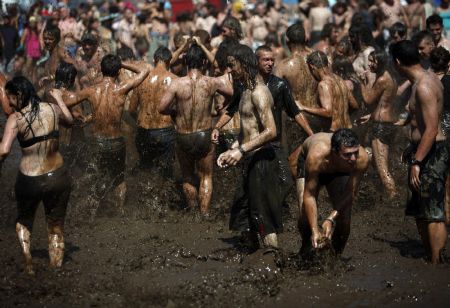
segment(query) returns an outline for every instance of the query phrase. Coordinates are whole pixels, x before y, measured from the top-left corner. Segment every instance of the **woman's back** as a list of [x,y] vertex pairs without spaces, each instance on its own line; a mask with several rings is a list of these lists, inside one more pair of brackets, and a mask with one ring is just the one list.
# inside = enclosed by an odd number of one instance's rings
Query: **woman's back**
[[63,164],[63,159],[58,150],[59,146],[59,124],[59,106],[41,102],[37,111],[32,111],[31,104],[15,114],[17,118],[18,139],[22,149],[23,156],[20,165],[20,171],[24,174],[30,176],[35,176],[50,172],[60,168]]

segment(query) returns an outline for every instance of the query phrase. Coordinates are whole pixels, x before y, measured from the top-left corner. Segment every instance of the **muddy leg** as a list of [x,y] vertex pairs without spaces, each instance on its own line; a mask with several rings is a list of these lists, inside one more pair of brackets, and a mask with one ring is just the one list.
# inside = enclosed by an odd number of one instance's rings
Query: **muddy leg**
[[178,158],[183,180],[183,191],[189,208],[192,209],[198,207],[198,193],[197,189],[194,185],[195,181],[195,161],[192,160],[183,153],[177,153]]
[[378,139],[372,140],[373,157],[373,161],[382,182],[388,194],[388,198],[393,198],[397,193],[396,186],[393,177],[389,171],[389,165],[388,161],[389,151],[389,146],[383,143]]
[[117,208],[123,216],[124,212],[124,208],[126,196],[127,187],[125,181],[121,183],[115,188],[114,192],[116,196]]
[[311,238],[312,232],[311,234],[311,230],[304,207],[302,207],[299,220],[298,222],[298,226],[302,242],[300,250],[300,254],[304,255],[310,252],[312,248]]
[[16,231],[19,241],[20,244],[22,248],[23,254],[25,258],[25,272],[28,274],[33,275],[35,274],[32,263],[32,258],[30,248],[30,240],[31,234],[29,230],[23,225],[17,222],[16,227]]
[[432,264],[437,264],[442,262],[441,257],[441,252],[445,247],[447,236],[447,231],[445,225],[445,223],[441,222],[433,222],[428,224],[427,230],[428,232],[429,240],[431,251],[431,260]]
[[427,224],[426,222],[420,220],[416,220],[416,223],[420,237],[421,237],[425,252],[428,258],[431,258],[431,248],[429,240]]
[[300,231],[300,226],[303,214],[303,199],[304,189],[305,179],[303,178],[298,178],[296,181],[296,186],[298,202],[298,225]]
[[63,222],[52,221],[48,221],[48,233],[49,251],[50,267],[61,267],[63,261],[65,244],[64,246],[63,226]]
[[213,145],[210,151],[207,156],[201,159],[198,163],[198,171],[200,179],[199,196],[200,210],[202,214],[208,214],[209,210],[213,188],[213,179],[212,181],[214,160],[215,147]]

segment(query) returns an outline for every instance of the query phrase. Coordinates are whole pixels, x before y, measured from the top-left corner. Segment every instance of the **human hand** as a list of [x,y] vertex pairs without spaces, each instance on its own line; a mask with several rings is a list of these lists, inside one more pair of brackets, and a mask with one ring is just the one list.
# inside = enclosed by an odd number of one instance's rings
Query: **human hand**
[[45,83],[46,83],[52,79],[48,76],[45,76],[41,78],[38,83],[39,85],[39,87],[43,87]]
[[357,120],[357,124],[362,125],[360,124],[364,124],[366,123],[370,120],[371,114],[367,114],[369,115],[365,115],[361,117]]
[[322,224],[323,235],[327,240],[331,240],[333,234],[334,228],[333,224],[330,220],[326,219]]
[[317,230],[312,232],[311,240],[313,248],[318,249],[318,248],[322,248],[322,239],[323,237],[321,233]]
[[215,127],[212,131],[211,138],[211,142],[215,144],[219,144],[219,135],[220,133],[218,129],[216,128]]
[[225,152],[221,154],[217,160],[217,163],[219,167],[224,168],[229,166],[233,166],[237,164],[243,156],[240,150],[238,149],[233,149]]
[[61,90],[54,88],[50,90],[49,93],[57,102],[58,104],[61,100],[62,102],[62,94]]
[[199,37],[197,36],[193,36],[192,38],[192,42],[195,43],[200,46],[201,44],[202,46],[202,43]]
[[410,166],[411,170],[410,171],[410,186],[416,190],[416,191],[420,191],[420,166],[416,164]]

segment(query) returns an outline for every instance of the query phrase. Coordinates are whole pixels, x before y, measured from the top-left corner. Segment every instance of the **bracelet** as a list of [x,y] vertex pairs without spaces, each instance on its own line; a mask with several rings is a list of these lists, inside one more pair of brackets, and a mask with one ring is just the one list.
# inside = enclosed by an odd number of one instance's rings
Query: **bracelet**
[[326,220],[324,221],[330,221],[331,222],[333,227],[335,227],[336,223],[334,219],[328,217],[324,219]]
[[245,155],[246,153],[242,147],[243,146],[239,145],[238,148],[242,155]]

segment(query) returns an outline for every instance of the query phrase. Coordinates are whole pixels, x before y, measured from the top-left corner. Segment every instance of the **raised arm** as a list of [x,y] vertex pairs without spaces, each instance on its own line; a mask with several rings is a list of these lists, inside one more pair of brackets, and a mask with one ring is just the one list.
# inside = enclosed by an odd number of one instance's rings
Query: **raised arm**
[[16,113],[12,113],[8,118],[4,132],[2,140],[0,144],[0,161],[3,161],[8,155],[10,153],[12,144],[17,135],[18,132],[17,119]]
[[367,105],[372,105],[378,102],[383,92],[386,87],[386,83],[384,79],[379,78],[372,87],[368,86],[367,84],[361,83],[361,89],[362,95],[364,100]]
[[68,124],[72,124],[74,120],[72,115],[70,111],[66,105],[65,104],[62,98],[62,92],[58,89],[51,89],[50,91],[50,95],[54,98],[61,111],[61,112],[60,116],[63,121]]
[[141,84],[143,80],[147,77],[150,72],[150,67],[148,66],[141,67],[136,64],[126,63],[122,62],[122,68],[127,69],[137,74],[137,75],[134,76],[120,83],[120,85],[117,91],[121,94],[125,95],[126,94],[131,90]]

